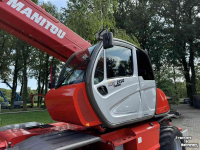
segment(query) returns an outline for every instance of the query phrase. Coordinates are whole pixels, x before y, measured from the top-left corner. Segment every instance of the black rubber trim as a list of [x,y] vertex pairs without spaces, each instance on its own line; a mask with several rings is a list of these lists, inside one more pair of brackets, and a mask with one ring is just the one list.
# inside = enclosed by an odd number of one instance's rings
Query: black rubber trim
[[159,123],[160,123],[165,120],[168,119],[172,118],[176,115],[172,114],[167,114],[166,116],[158,118],[155,118],[155,120]]
[[169,114],[170,110],[168,112],[160,114],[154,115],[155,118],[161,117],[165,116]]
[[60,83],[61,77],[63,77],[64,72],[66,71],[66,67],[71,61],[75,56],[77,52],[76,52],[72,54],[63,66],[63,67],[59,75],[57,83],[55,89],[60,88],[58,87],[62,87],[58,85]]
[[[92,91],[93,91],[92,86],[92,74],[94,67],[95,62],[100,51],[103,46],[103,44],[101,41],[100,43],[94,50],[87,68],[86,75],[85,84],[86,82],[86,90],[89,101],[98,117],[101,120],[103,128],[104,127],[111,128],[115,128],[120,127],[126,125],[127,125],[141,121],[153,118],[154,115],[141,118],[142,119],[138,119],[130,120],[126,122],[122,122],[117,124],[113,124],[107,120],[105,116],[103,114],[96,101]],[[133,47],[137,47],[136,46],[132,44],[122,40],[116,39],[114,39],[114,45],[117,46],[122,46],[128,48],[133,49]]]

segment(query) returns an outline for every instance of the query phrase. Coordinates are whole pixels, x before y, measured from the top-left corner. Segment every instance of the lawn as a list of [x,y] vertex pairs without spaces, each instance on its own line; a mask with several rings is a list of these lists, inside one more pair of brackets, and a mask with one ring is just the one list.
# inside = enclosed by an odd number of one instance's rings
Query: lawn
[[51,118],[48,112],[49,111],[41,111],[39,112],[29,112],[23,113],[7,114],[0,114],[0,127],[7,125],[22,123],[29,122],[37,122],[49,124],[51,120]]
[[[12,110],[8,109],[1,109],[1,113],[6,113],[17,112],[21,112],[22,110],[22,108],[16,108]],[[27,111],[35,111],[40,110],[40,111],[45,109],[41,108],[35,107],[33,108],[27,108]]]

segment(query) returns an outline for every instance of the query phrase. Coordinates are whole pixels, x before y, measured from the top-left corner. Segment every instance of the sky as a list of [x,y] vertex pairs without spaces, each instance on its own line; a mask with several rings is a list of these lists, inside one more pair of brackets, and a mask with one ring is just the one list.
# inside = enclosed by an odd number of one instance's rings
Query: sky
[[[59,10],[61,7],[66,7],[66,2],[69,0],[39,0],[40,2],[44,1],[45,2],[49,1],[53,4],[58,7]],[[34,79],[28,79],[28,87],[29,87],[33,90],[37,89],[37,81]],[[6,84],[1,83],[3,81],[0,81],[0,86],[0,88],[9,89],[11,89],[5,85]],[[17,88],[17,92],[21,91],[20,90],[21,86],[20,84]],[[12,87],[12,81],[11,81],[9,83]]]
[[44,1],[45,2],[49,1],[60,9],[62,7],[66,7],[66,2],[69,0],[39,0],[40,2]]

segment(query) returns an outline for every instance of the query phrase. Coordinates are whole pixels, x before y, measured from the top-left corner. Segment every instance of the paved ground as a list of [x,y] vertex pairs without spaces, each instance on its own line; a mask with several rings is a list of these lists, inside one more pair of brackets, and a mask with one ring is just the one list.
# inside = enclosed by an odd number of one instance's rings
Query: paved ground
[[189,143],[199,143],[199,148],[187,148],[187,150],[200,150],[200,109],[196,109],[192,107],[187,104],[181,104],[179,105],[174,105],[170,107],[173,109],[178,110],[181,114],[180,118],[178,119],[173,119],[172,124],[173,125],[178,126],[176,127],[180,127],[184,130],[187,129],[188,131],[188,136],[192,136],[192,140],[189,140]]

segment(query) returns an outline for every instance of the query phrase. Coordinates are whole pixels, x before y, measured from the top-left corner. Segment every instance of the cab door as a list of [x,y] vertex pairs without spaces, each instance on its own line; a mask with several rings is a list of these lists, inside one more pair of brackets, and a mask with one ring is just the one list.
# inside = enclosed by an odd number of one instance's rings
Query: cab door
[[157,97],[156,84],[154,77],[153,71],[151,65],[148,55],[142,50],[137,49],[136,53],[137,53],[138,74],[139,78],[140,85],[140,89],[142,102],[142,114],[144,118],[147,117],[152,116],[155,114]]
[[94,98],[89,100],[95,104],[96,112],[101,119],[102,122],[108,126],[118,126],[121,124],[135,121],[142,117],[142,112],[140,92],[140,88],[137,69],[137,63],[136,52],[135,48],[129,45],[119,42],[115,42],[115,46],[111,48],[103,50],[105,49],[101,48],[99,52],[93,68],[91,85],[92,87],[92,93]]

